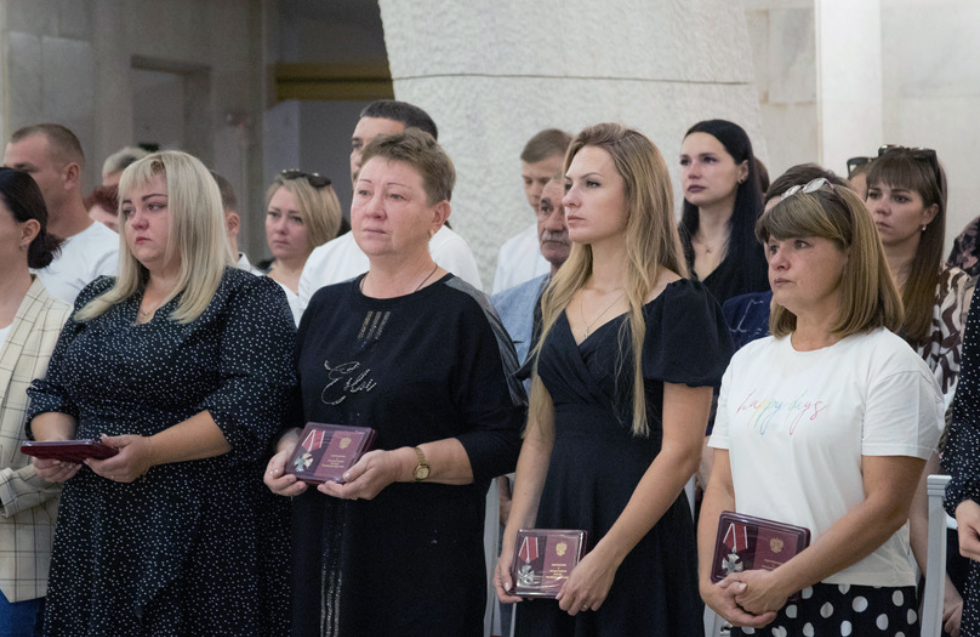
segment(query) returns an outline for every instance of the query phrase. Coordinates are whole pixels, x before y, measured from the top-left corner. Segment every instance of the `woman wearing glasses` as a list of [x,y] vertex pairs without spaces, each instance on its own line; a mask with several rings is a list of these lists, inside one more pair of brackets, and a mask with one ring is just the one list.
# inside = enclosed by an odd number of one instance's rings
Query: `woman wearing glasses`
[[280,284],[286,293],[297,325],[302,312],[297,294],[300,275],[307,260],[314,249],[337,236],[342,217],[339,201],[328,178],[295,170],[287,170],[279,174],[267,192],[266,234],[268,247],[273,258],[268,267],[268,276]]
[[[909,543],[905,526],[915,485],[939,438],[943,407],[937,381],[921,358],[893,333],[902,325],[902,305],[872,221],[862,203],[849,189],[831,186],[821,179],[793,189],[757,223],[757,237],[765,244],[773,293],[772,336],[748,344],[735,355],[722,381],[716,422],[710,445],[715,448],[714,469],[703,501],[699,530],[702,595],[708,605],[736,626],[732,635],[913,635],[917,621],[914,574],[907,558]],[[721,512],[727,510],[805,527],[812,535],[810,546],[775,569],[734,572],[717,584],[710,579]],[[798,602],[786,598],[801,590]]]
[[702,281],[720,304],[732,297],[746,293],[767,291],[766,264],[763,251],[756,242],[753,233],[754,224],[762,209],[762,194],[751,142],[744,130],[736,124],[723,120],[701,121],[689,129],[682,143],[681,159],[684,200],[680,234],[688,267]]

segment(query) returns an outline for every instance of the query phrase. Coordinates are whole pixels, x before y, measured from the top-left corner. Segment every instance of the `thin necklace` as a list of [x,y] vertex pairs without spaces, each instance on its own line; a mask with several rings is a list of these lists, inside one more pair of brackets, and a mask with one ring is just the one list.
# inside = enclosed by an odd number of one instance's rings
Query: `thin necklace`
[[[436,271],[439,266],[435,263],[433,268],[428,274],[418,285],[413,291],[413,294],[421,289],[422,287]],[[367,277],[367,274],[359,281],[359,289],[363,294],[364,283]]]
[[601,312],[590,322],[586,318],[584,312],[584,299],[580,301],[580,312],[582,319],[586,324],[585,331],[585,337],[587,338],[591,331],[592,326],[607,312],[625,295],[625,291],[618,296]]
[[[700,245],[704,246],[706,254],[712,254],[714,248],[709,244],[694,237],[692,237],[692,241]],[[724,244],[726,240],[722,240],[717,243]]]
[[429,273],[420,283],[412,293],[419,291],[421,288],[437,270],[439,266],[436,263],[433,268]]

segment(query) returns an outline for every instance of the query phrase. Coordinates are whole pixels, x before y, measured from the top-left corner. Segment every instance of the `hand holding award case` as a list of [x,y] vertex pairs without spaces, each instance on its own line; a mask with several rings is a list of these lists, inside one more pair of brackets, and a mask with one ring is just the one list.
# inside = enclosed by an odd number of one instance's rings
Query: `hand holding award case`
[[91,458],[102,460],[114,456],[120,451],[116,448],[106,445],[98,440],[87,439],[83,440],[51,441],[27,441],[21,444],[21,453],[39,458],[52,459],[76,463],[80,463],[86,459]]
[[365,427],[345,426],[309,422],[300,436],[300,441],[285,468],[286,473],[292,473],[305,482],[316,484],[332,481],[340,483],[344,482],[343,474],[360,459],[363,454],[372,448],[376,433],[373,429]]
[[[809,545],[811,533],[807,528],[753,516],[724,511],[720,516],[711,574],[711,581],[719,582],[730,574],[747,570],[773,570],[794,557]],[[789,599],[796,599],[796,594]]]
[[574,568],[585,554],[587,546],[587,532],[580,530],[527,529],[520,529],[517,534],[514,557],[512,564],[512,574],[515,584],[515,595],[522,597],[554,598],[558,593]]

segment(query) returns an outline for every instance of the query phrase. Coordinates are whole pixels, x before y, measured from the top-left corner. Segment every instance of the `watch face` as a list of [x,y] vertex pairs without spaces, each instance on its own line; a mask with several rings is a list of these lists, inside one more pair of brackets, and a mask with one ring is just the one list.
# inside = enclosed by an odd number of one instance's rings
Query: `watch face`
[[417,466],[415,470],[415,476],[416,480],[422,480],[426,479],[429,475],[429,468],[425,466]]

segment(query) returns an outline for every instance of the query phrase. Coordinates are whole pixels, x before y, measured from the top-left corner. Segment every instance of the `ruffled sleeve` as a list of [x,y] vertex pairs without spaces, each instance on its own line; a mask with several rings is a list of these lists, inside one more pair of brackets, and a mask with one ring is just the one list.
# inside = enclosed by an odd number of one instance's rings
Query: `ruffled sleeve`
[[734,351],[730,334],[720,307],[701,282],[688,280],[680,280],[669,285],[659,297],[646,306],[647,335],[644,342],[643,361],[643,374],[646,379],[698,387],[703,386],[717,386]]

